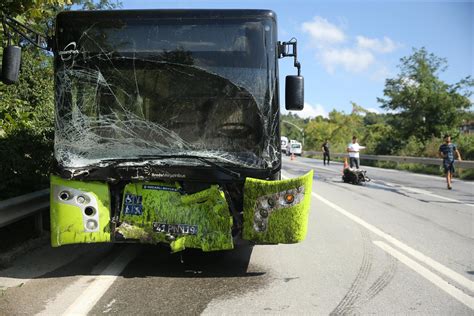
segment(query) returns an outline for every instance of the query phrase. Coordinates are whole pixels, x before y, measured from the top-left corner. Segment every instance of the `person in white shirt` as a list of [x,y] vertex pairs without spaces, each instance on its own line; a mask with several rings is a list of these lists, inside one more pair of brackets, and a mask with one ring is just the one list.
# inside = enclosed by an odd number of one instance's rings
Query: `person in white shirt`
[[350,167],[351,168],[356,167],[356,169],[359,169],[359,151],[366,148],[365,146],[360,146],[357,141],[357,137],[353,135],[352,139],[352,143],[350,143],[347,147],[347,152],[349,153]]

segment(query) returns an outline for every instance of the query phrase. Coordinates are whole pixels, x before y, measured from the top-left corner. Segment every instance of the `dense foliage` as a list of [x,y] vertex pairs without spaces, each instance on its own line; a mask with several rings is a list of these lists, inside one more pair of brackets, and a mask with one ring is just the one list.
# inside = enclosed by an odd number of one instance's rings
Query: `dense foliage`
[[[22,42],[22,56],[19,83],[12,85],[0,84],[0,200],[6,198],[44,188],[48,186],[53,157],[54,117],[54,82],[52,60],[51,54],[37,49],[20,40],[17,35],[12,37],[13,43]],[[0,2],[0,11],[26,23],[32,28],[45,34],[49,32],[53,23],[55,15],[62,10],[69,9],[73,6],[85,9],[99,9],[114,8],[120,5],[117,1],[67,0],[21,0],[17,1],[6,1]],[[1,38],[4,45],[6,40],[3,35]],[[0,27],[0,37],[4,27]]]

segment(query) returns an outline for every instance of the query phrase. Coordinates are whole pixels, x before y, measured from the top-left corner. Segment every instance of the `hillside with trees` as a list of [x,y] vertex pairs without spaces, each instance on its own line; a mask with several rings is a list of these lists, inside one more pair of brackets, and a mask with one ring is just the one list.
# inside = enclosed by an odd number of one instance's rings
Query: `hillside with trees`
[[[330,112],[327,118],[320,116],[313,118],[299,118],[296,112],[280,116],[282,121],[290,121],[304,130],[305,136],[305,150],[311,150],[320,151],[321,145],[325,139],[329,139],[332,145],[332,152],[344,152],[353,135],[358,135],[359,143],[367,147],[365,153],[370,154],[436,157],[444,134],[448,133],[452,135],[453,140],[459,147],[464,159],[474,160],[474,134],[461,134],[460,129],[462,122],[471,120],[474,115],[470,98],[473,92],[474,82],[472,78],[466,77],[453,84],[449,84],[439,79],[439,75],[447,69],[447,61],[428,52],[425,48],[413,50],[412,55],[400,59],[399,74],[394,78],[386,79],[384,96],[377,99],[381,106],[386,112],[382,114],[373,113],[368,111],[361,105],[352,102],[352,113],[345,113],[334,110]],[[288,136],[292,139],[301,139],[301,133],[288,124],[282,123],[282,135]]]

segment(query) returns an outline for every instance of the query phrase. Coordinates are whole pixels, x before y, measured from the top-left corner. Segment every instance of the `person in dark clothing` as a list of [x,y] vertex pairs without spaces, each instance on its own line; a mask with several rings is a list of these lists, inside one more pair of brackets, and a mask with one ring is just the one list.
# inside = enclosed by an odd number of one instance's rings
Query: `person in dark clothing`
[[326,164],[326,160],[327,158],[327,163],[329,166],[330,160],[330,146],[329,141],[327,138],[324,143],[323,143],[321,148],[323,153],[323,162],[325,166]]
[[447,187],[450,191],[452,188],[452,176],[455,172],[454,163],[455,158],[454,157],[454,153],[456,153],[458,160],[462,160],[460,153],[457,148],[455,144],[451,143],[451,139],[450,135],[445,135],[444,138],[445,143],[439,147],[439,155],[443,160],[443,166],[446,177]]

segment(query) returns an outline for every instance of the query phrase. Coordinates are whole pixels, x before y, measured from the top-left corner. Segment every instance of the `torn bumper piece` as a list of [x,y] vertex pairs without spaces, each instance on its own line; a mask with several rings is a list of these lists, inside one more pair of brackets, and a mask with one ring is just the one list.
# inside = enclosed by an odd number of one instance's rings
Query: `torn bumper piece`
[[247,178],[244,187],[244,223],[243,238],[258,243],[267,243],[271,244],[284,243],[295,243],[304,240],[307,232],[308,220],[312,188],[313,171],[311,171],[301,177],[287,180],[275,181],[269,181]]
[[51,176],[50,203],[51,235],[51,243],[54,248],[66,244],[108,242],[111,240],[110,223],[110,196],[108,184],[99,182],[87,182],[66,180],[56,176]]
[[153,183],[133,183],[125,186],[122,209],[120,220],[121,224],[116,229],[116,239],[122,238],[126,240],[137,240],[143,243],[150,243],[154,244],[162,242],[169,243],[173,253],[187,248],[199,248],[205,251],[225,250],[233,248],[233,239],[231,234],[232,220],[227,202],[222,191],[221,192],[216,184],[207,189],[194,194],[184,195],[178,184],[173,185],[155,182]]

